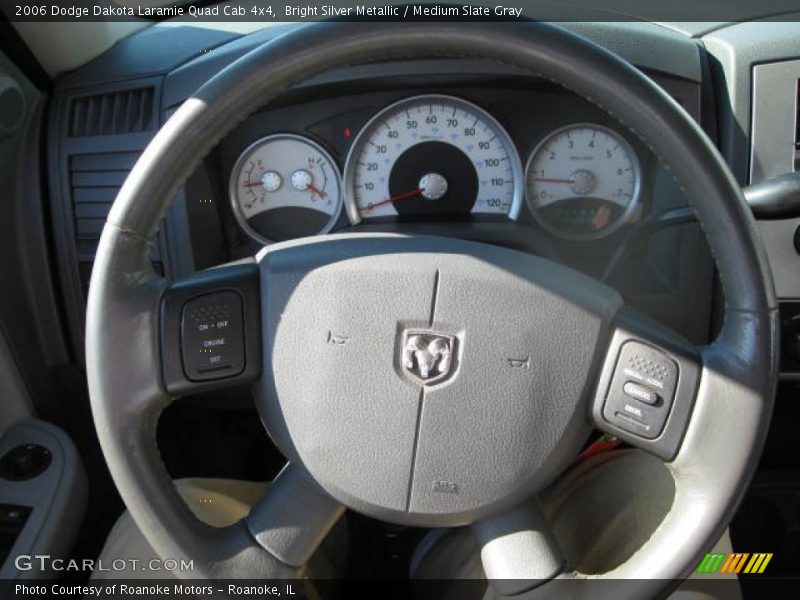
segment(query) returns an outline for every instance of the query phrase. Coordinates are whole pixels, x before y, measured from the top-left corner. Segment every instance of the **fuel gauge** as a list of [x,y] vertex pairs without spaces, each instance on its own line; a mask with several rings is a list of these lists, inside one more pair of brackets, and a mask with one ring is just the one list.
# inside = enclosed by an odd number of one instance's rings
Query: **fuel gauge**
[[234,214],[242,227],[254,240],[267,244],[273,242],[325,233],[335,224],[341,209],[341,180],[339,170],[334,160],[322,146],[305,137],[292,134],[275,134],[259,140],[247,148],[237,160],[232,171],[230,182],[230,193]]

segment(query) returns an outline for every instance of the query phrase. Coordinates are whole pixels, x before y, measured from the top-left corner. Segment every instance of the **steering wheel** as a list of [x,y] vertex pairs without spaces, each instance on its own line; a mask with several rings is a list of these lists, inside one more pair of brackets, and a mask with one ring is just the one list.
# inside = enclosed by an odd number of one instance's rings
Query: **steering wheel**
[[[594,426],[662,458],[676,485],[672,506],[651,536],[620,567],[590,578],[639,579],[636,596],[654,595],[684,576],[724,530],[753,473],[767,430],[777,378],[777,312],[772,281],[754,223],[737,185],[711,141],[671,98],[632,66],[585,39],[546,24],[360,24],[338,22],[307,25],[253,50],[214,76],[176,111],[145,150],[119,193],[102,234],[88,297],[86,347],[89,388],[98,435],[114,481],[137,525],[160,556],[192,559],[194,568],[181,577],[252,578],[296,577],[345,507],[394,523],[431,527],[472,526],[480,542],[482,562],[495,594],[547,593],[552,579],[587,580],[565,562],[533,498],[567,469]],[[715,258],[725,296],[724,321],[714,343],[700,348],[629,309],[615,291],[562,265],[508,249],[440,237],[345,234],[297,240],[265,247],[253,261],[220,267],[170,284],[152,272],[148,254],[158,226],[176,191],[215,144],[245,117],[307,79],[333,69],[372,61],[439,57],[491,59],[551,80],[600,107],[645,142],[679,184],[697,214]],[[198,521],[179,498],[158,454],[154,434],[160,411],[177,395],[251,382],[264,426],[289,462],[248,517],[235,525],[216,529]],[[225,320],[218,370],[196,359],[205,339],[195,329],[210,319]],[[592,588],[578,585],[573,595],[590,597]]]

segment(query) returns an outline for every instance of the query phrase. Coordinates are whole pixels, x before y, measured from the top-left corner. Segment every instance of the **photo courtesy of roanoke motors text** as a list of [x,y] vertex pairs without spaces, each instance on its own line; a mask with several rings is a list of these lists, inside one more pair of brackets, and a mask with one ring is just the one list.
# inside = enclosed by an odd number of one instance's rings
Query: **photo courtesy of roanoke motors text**
[[0,409],[0,598],[255,598],[425,600],[794,600],[800,593],[800,154],[800,0],[473,0],[469,1],[123,0],[0,0]]

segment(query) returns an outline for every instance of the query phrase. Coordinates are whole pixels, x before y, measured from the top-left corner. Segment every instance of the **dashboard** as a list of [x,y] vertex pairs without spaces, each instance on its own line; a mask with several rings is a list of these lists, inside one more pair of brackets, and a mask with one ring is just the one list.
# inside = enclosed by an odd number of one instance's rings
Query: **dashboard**
[[[715,280],[712,259],[698,226],[686,222],[661,230],[650,229],[659,216],[687,206],[682,192],[648,149],[636,136],[594,105],[551,82],[509,66],[476,59],[441,59],[356,64],[312,79],[246,117],[215,146],[177,194],[176,200],[163,222],[150,255],[154,268],[169,279],[253,256],[265,245],[312,235],[382,232],[450,236],[513,248],[555,260],[614,286],[631,305],[700,343],[713,336]],[[54,93],[48,125],[48,167],[55,250],[72,348],[81,357],[85,296],[99,235],[113,200],[144,147],[176,108],[213,75],[247,51],[298,25],[281,25],[246,35],[185,26],[151,27],[124,40],[91,63],[61,78]],[[598,23],[569,25],[635,64],[677,101],[715,140],[717,119],[709,60],[695,40],[652,23]]]
[[339,99],[313,107],[296,106],[292,129],[279,130],[249,122],[232,145],[265,134],[245,147],[230,167],[229,190],[231,209],[243,231],[260,244],[318,234],[364,222],[443,221],[520,221],[534,223],[550,235],[571,240],[597,240],[642,217],[643,164],[651,163],[643,148],[589,106],[555,91],[510,89],[505,91],[461,90],[455,94],[398,92],[400,99],[366,96],[346,99],[347,111],[340,112]]
[[[650,216],[682,201],[659,174],[657,162],[644,144],[597,107],[551,83],[529,77],[476,74],[466,77],[416,76],[412,85],[404,77],[352,82],[348,86],[322,85],[303,89],[245,119],[211,154],[187,186],[187,209],[193,238],[203,240],[200,261],[207,266],[252,255],[262,245],[318,234],[369,231],[449,234],[518,247],[573,263],[577,267],[597,273],[624,235]],[[217,254],[208,254],[208,240],[217,239]]]

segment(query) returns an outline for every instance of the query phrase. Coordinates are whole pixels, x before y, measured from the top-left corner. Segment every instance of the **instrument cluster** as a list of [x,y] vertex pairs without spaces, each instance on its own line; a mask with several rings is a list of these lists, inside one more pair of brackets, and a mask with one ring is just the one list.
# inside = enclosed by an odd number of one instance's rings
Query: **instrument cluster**
[[[522,140],[522,134],[481,103],[454,94],[422,93],[401,98],[374,110],[358,128],[343,128],[345,142],[337,147],[314,129],[273,131],[243,148],[230,169],[229,193],[232,212],[244,232],[260,244],[319,234],[364,223],[415,221],[526,221],[557,238],[577,241],[602,239],[642,216],[643,158],[620,127],[611,126],[606,119],[563,120]],[[547,118],[538,113],[537,120],[547,123]]]

